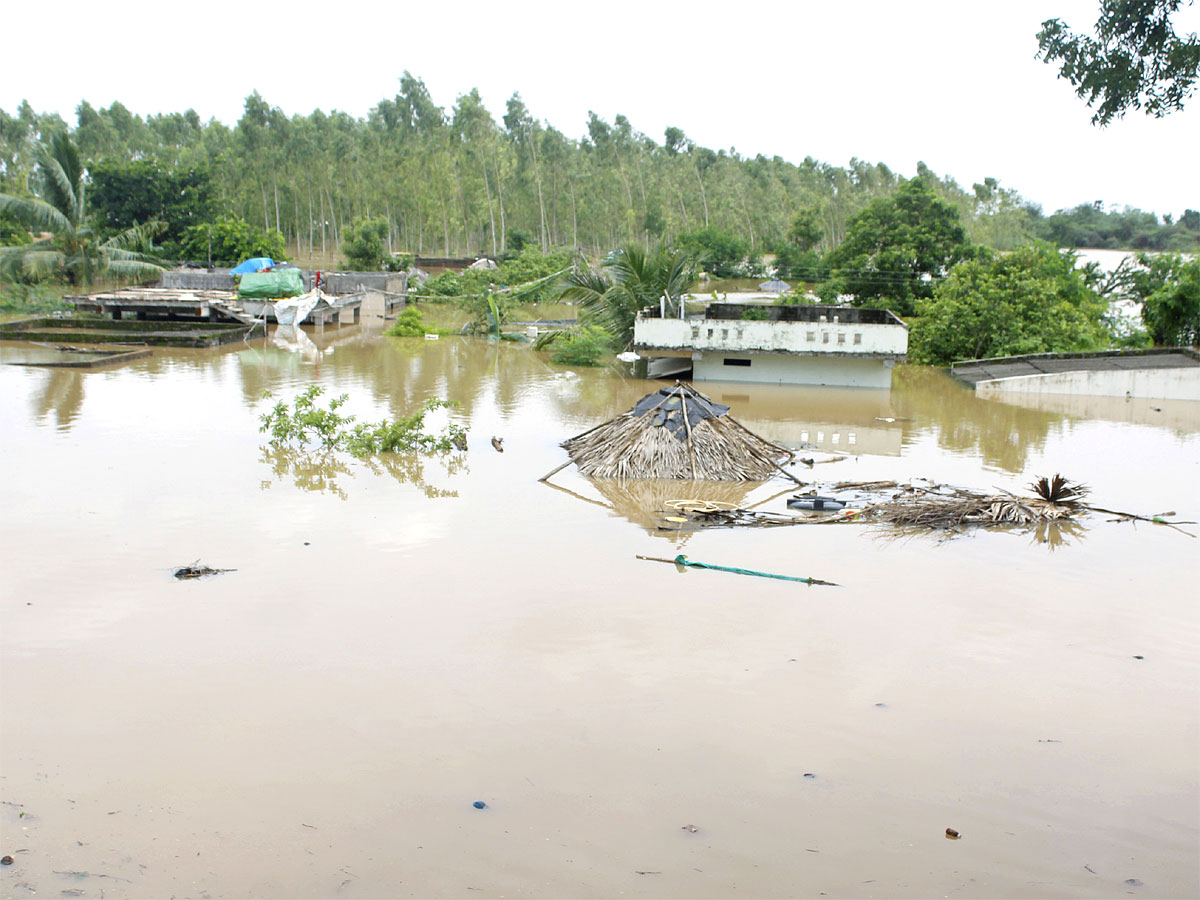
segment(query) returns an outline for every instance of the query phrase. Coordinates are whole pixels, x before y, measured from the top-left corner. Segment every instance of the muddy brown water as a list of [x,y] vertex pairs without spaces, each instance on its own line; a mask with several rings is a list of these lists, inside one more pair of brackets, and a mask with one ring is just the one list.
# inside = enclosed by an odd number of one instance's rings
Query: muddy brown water
[[[653,386],[615,370],[561,370],[525,347],[446,337],[437,342],[388,340],[367,327],[205,351],[165,351],[116,369],[81,372],[0,366],[0,680],[0,855],[0,893],[7,897],[1195,897],[1198,892],[1198,541],[1161,526],[1109,522],[1101,515],[1060,530],[982,532],[950,541],[891,535],[852,526],[663,533],[643,506],[665,495],[759,502],[789,485],[598,489],[568,467],[547,487],[536,480],[565,459],[557,443],[622,411]],[[898,369],[891,392],[706,383],[701,387],[766,437],[854,455],[799,474],[828,481],[926,477],[980,489],[1022,490],[1031,477],[1058,471],[1091,484],[1096,505],[1200,520],[1200,404],[1056,402],[1043,409],[980,400],[938,372]],[[367,419],[408,413],[430,395],[458,400],[471,447],[459,463],[300,458],[268,451],[257,428],[264,390],[289,398],[314,380],[350,397],[348,408]],[[828,589],[636,560],[684,552],[695,560],[837,581]],[[180,583],[171,571],[195,561],[237,571]],[[762,508],[783,511],[786,492]]]

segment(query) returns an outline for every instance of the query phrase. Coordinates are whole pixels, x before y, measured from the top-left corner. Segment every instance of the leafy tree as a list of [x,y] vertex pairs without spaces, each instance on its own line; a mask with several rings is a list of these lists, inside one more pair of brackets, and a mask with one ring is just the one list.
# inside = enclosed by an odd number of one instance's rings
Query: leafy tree
[[710,226],[699,230],[680,234],[676,240],[676,246],[689,250],[697,262],[719,277],[733,277],[737,275],[749,251],[747,242],[725,230]]
[[1177,223],[1166,221],[1160,223],[1156,214],[1129,207],[1105,211],[1101,203],[1083,204],[1069,210],[1060,210],[1037,224],[1040,236],[1063,247],[1147,250],[1175,250],[1186,251],[1200,248],[1200,229],[1190,229],[1187,224],[1191,221],[1186,210]]
[[942,365],[958,359],[981,358],[1032,353],[1095,350],[1107,344],[1103,319],[1108,303],[1086,285],[1083,274],[1074,267],[1075,256],[1044,242],[1033,242],[1004,255],[987,251],[955,266],[946,279],[937,285],[932,297],[919,300],[916,307],[920,317],[913,323],[910,335],[910,355],[914,361]]
[[648,307],[658,308],[661,299],[666,297],[668,314],[677,312],[685,294],[695,285],[697,272],[694,256],[687,249],[671,249],[661,243],[652,246],[648,251],[636,243],[631,243],[611,253],[599,267],[578,266],[562,283],[560,299],[580,303],[590,324],[601,324],[613,338],[617,346],[626,347],[632,342],[634,322],[639,311]]
[[28,229],[17,220],[9,214],[0,214],[0,247],[11,247],[22,246],[29,243],[32,239]]
[[813,206],[807,206],[793,219],[787,234],[788,242],[802,252],[810,251],[821,241],[824,235],[824,228],[819,210]]
[[918,177],[904,183],[894,196],[874,200],[850,220],[845,240],[826,257],[845,292],[854,295],[854,306],[886,306],[901,315],[913,315],[918,300],[932,297],[934,283],[948,269],[972,253],[957,210],[934,193],[924,178]]
[[1095,38],[1071,32],[1066,24],[1057,18],[1044,21],[1038,34],[1039,54],[1048,63],[1060,63],[1059,77],[1066,78],[1089,107],[1097,106],[1092,123],[1104,126],[1130,109],[1145,108],[1146,113],[1159,118],[1182,108],[1200,76],[1200,41],[1194,33],[1181,40],[1175,33],[1170,20],[1181,6],[1181,0],[1101,0]]
[[277,261],[285,257],[285,246],[283,236],[277,232],[265,232],[240,219],[223,217],[213,222],[190,226],[185,230],[181,244],[181,256],[185,259],[198,262],[211,260],[212,264],[218,266],[234,266],[248,258],[266,256]]
[[787,280],[799,280],[809,282],[822,282],[829,278],[831,271],[830,264],[814,249],[801,250],[794,243],[783,243],[775,248],[775,262],[777,277]]
[[113,234],[149,221],[162,221],[163,227],[158,239],[168,253],[176,252],[186,227],[209,221],[215,212],[212,181],[207,166],[171,168],[153,159],[143,159],[124,163],[107,159],[89,167],[90,201],[98,228],[105,234]]
[[664,146],[667,152],[671,155],[676,155],[687,146],[687,139],[685,133],[680,129],[673,126],[665,128],[664,137]]
[[1200,346],[1200,259],[1188,258],[1178,255],[1140,253],[1131,260],[1127,259],[1110,277],[1110,286],[1113,293],[1140,304],[1142,319],[1154,343],[1163,346]]
[[36,234],[49,232],[49,236],[15,247],[0,248],[0,276],[14,280],[37,281],[47,277],[57,277],[72,285],[86,285],[105,275],[119,279],[154,278],[164,269],[141,250],[149,245],[159,223],[152,222],[129,228],[102,240],[91,226],[86,198],[86,176],[77,149],[66,132],[58,132],[47,144],[39,144],[36,151],[37,173],[41,196],[32,198],[0,193],[0,215],[8,215]]
[[360,271],[375,271],[381,269],[390,259],[386,246],[388,226],[384,219],[378,219],[358,220],[347,233],[347,240],[343,247],[346,263],[350,269]]

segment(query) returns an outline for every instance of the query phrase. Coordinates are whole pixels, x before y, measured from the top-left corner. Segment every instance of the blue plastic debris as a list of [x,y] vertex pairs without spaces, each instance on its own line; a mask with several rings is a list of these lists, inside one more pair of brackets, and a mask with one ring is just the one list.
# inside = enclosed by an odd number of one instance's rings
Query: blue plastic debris
[[483,809],[487,808],[487,804],[484,801],[478,800],[473,802],[473,807],[476,809]]

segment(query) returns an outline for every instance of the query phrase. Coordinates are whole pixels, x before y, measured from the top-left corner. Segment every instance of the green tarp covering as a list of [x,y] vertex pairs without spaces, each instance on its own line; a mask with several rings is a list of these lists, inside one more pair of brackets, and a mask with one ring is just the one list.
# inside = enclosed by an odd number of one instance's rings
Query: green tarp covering
[[242,275],[238,290],[239,297],[266,299],[282,298],[297,296],[305,292],[301,269],[295,268],[288,268],[275,271],[249,273]]

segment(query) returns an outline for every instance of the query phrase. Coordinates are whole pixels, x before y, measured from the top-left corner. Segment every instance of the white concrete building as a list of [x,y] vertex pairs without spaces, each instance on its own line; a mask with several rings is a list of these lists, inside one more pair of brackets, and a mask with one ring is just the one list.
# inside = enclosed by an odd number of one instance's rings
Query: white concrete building
[[889,310],[830,306],[773,306],[710,303],[702,315],[682,319],[661,317],[659,310],[642,310],[634,325],[634,350],[648,361],[651,376],[673,374],[691,365],[692,379],[771,383],[813,384],[890,388],[892,367],[907,358],[908,327]]

